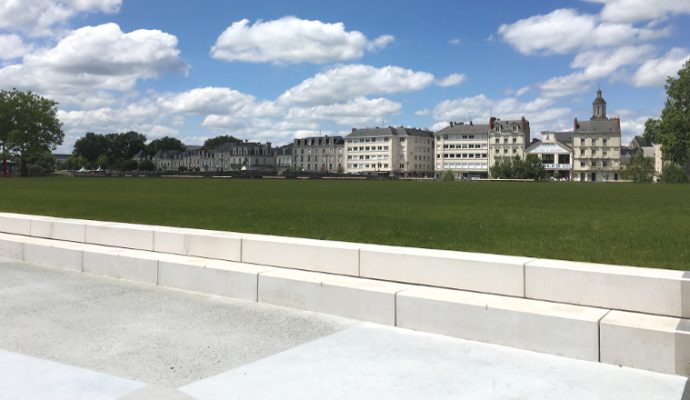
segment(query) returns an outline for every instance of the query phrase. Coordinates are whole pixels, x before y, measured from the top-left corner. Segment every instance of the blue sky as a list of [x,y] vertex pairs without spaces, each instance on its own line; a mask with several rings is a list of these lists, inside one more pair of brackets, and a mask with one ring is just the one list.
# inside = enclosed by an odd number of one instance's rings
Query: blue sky
[[58,101],[66,139],[59,151],[69,152],[75,140],[88,131],[103,133],[137,130],[151,139],[167,135],[195,145],[221,133],[283,145],[298,136],[346,134],[354,127],[401,125],[439,130],[450,120],[484,122],[491,114],[504,119],[524,117],[531,121],[533,138],[543,130],[569,129],[574,117],[588,118],[598,84],[609,104],[609,114],[621,116],[624,142],[642,132],[645,119],[658,114],[664,103],[664,77],[675,73],[690,56],[690,2],[686,0],[464,1],[273,1],[231,2],[227,1],[81,0],[0,0],[0,87],[28,89]]

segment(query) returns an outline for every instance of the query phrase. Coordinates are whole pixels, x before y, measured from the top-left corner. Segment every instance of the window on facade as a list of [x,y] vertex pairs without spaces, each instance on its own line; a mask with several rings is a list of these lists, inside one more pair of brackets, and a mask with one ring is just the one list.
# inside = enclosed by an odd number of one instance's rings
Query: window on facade
[[508,143],[508,138],[504,138],[504,139],[503,143],[506,144]]
[[496,138],[495,141],[496,144],[499,144],[500,143],[500,139],[498,138]]
[[512,138],[512,143],[515,144],[517,143],[517,138]]
[[508,154],[508,149],[504,149],[504,154]]
[[582,138],[580,140],[580,145],[583,146],[585,145],[585,140],[586,139]]
[[607,146],[607,139],[602,139],[602,146]]
[[607,161],[602,161],[602,167],[607,167]]

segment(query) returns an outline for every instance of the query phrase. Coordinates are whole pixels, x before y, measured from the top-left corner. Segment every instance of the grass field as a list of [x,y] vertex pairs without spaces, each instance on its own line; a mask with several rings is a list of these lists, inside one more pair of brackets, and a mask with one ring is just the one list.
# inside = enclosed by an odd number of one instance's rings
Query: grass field
[[664,185],[476,182],[459,183],[382,181],[303,181],[195,179],[41,178],[27,179],[0,179],[0,211],[102,220],[189,227],[277,235],[527,256],[676,269],[690,269],[690,185]]

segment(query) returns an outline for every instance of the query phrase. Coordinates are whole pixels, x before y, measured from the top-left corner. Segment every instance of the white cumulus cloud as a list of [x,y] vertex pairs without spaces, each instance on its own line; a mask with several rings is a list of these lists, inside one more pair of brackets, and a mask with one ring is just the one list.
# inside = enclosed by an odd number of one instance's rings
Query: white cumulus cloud
[[438,85],[444,87],[448,87],[458,85],[465,81],[466,77],[464,74],[453,73],[442,79],[439,79],[437,82]]
[[365,65],[346,65],[328,70],[304,81],[298,85],[288,90],[280,96],[279,102],[287,104],[323,104],[340,102],[351,99],[376,94],[388,94],[421,90],[432,84],[435,79],[432,74],[424,72],[417,72],[395,66],[389,66],[381,68]]
[[361,97],[344,103],[340,103],[303,108],[294,108],[290,109],[286,119],[296,121],[329,121],[340,125],[353,126],[365,126],[379,122],[384,116],[398,113],[401,108],[400,104],[384,98],[369,99]]
[[31,51],[32,46],[28,44],[24,43],[21,37],[15,34],[11,34],[7,35],[0,35],[0,60],[10,60],[20,58],[27,53]]
[[686,0],[585,0],[589,2],[604,4],[601,16],[603,20],[617,22],[633,22],[655,20],[663,20],[674,14],[690,14],[690,2]]
[[638,87],[645,86],[656,86],[663,87],[668,76],[677,77],[677,74],[686,61],[690,59],[690,51],[683,48],[674,48],[662,57],[648,60],[641,65],[632,78],[633,84]]
[[55,28],[60,26],[79,13],[89,13],[93,12],[114,13],[119,11],[122,0],[0,0],[0,29],[22,32],[34,36],[49,36],[54,34]]
[[627,44],[633,41],[645,41],[669,34],[668,30],[664,29],[656,30],[649,28],[637,28],[629,24],[602,22],[596,15],[582,14],[573,9],[559,9],[545,15],[539,15],[520,20],[512,24],[500,25],[499,32],[503,40],[515,47],[518,51],[524,54],[565,54],[586,49],[601,47],[609,47]]
[[394,36],[386,35],[370,41],[363,33],[356,31],[346,31],[344,23],[326,23],[316,20],[307,20],[294,17],[284,17],[276,20],[266,21],[257,21],[250,25],[250,20],[244,19],[233,23],[220,35],[211,50],[212,58],[228,61],[288,63],[324,63],[351,60],[361,58],[365,52],[384,48],[394,40]]
[[157,30],[138,30],[128,33],[122,32],[118,25],[112,23],[96,26],[87,26],[71,32],[61,40],[53,48],[37,50],[24,56],[22,63],[9,65],[0,69],[0,81],[13,87],[30,89],[55,98],[61,101],[69,101],[81,97],[86,89],[92,93],[99,91],[124,91],[133,89],[138,80],[157,77],[166,72],[186,72],[187,67],[180,58],[176,37]]

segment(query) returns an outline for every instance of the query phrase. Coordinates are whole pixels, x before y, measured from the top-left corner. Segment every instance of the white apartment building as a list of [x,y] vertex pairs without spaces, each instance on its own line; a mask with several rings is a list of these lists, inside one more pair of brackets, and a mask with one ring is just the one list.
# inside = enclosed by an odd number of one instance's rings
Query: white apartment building
[[447,171],[452,171],[456,178],[460,179],[481,178],[488,178],[489,168],[489,161],[488,157],[489,149],[488,134],[490,125],[484,124],[462,123],[451,122],[449,127],[443,129],[435,134],[435,166],[436,176],[439,177]]
[[434,148],[434,137],[431,131],[399,127],[353,129],[351,133],[345,137],[345,171],[349,174],[384,175],[405,177],[424,176],[433,176],[434,166],[433,162]]
[[529,122],[523,117],[519,120],[509,120],[503,121],[499,119],[492,117],[489,123],[489,168],[498,162],[511,159],[517,157],[521,159],[525,159],[525,149],[530,143],[530,127]]
[[576,181],[618,181],[621,167],[620,163],[621,157],[621,127],[619,118],[613,118],[609,119],[606,115],[606,102],[603,98],[601,90],[597,90],[597,97],[593,103],[593,113],[590,121],[582,121],[574,120],[573,143],[573,169],[572,178]]

